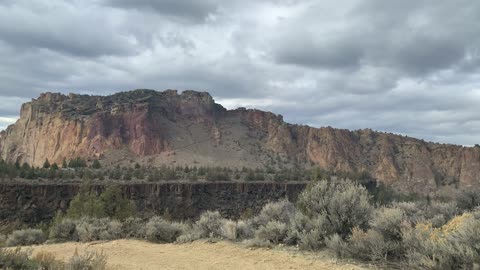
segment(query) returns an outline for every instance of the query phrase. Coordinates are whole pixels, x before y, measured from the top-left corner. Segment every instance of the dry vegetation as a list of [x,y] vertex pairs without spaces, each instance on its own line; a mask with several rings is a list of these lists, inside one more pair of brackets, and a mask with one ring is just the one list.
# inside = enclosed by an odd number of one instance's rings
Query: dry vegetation
[[[285,246],[318,254],[327,251],[339,257],[363,261],[378,266],[414,269],[473,269],[480,263],[480,212],[477,207],[480,201],[478,193],[458,193],[454,200],[441,196],[414,201],[395,201],[382,204],[372,202],[372,197],[362,185],[346,180],[313,182],[300,196],[295,204],[285,200],[266,204],[258,215],[239,220],[232,220],[222,217],[219,212],[211,211],[204,212],[196,221],[173,222],[170,216],[145,218],[135,217],[130,204],[121,195],[121,190],[113,186],[109,188],[100,196],[91,196],[86,189],[73,200],[65,216],[60,214],[46,231],[35,229],[14,231],[5,240],[7,245],[12,246],[41,244],[48,238],[48,243],[69,242],[85,242],[113,240],[129,238],[144,239],[154,243],[166,243],[189,244],[174,246],[178,249],[197,247],[196,240],[205,239],[211,242],[226,241],[252,247],[273,248]],[[242,259],[232,255],[231,259],[237,262],[218,262],[218,269],[223,269],[221,263],[242,268]],[[194,256],[182,260],[195,264],[194,255],[186,249],[186,256]],[[207,257],[209,261],[218,259],[219,254],[214,252]],[[218,247],[237,248],[223,242]],[[145,254],[152,254],[152,261],[158,260],[156,255],[145,250]],[[151,245],[141,242],[132,242],[154,249]],[[251,254],[262,254],[267,251],[260,249]],[[204,247],[209,252],[215,251],[213,247]],[[202,254],[202,247],[193,251]],[[269,253],[256,258],[268,258]],[[117,251],[106,251],[116,256]],[[82,248],[89,245],[79,244]],[[199,266],[203,261],[199,258]],[[131,256],[125,253],[123,257]]]

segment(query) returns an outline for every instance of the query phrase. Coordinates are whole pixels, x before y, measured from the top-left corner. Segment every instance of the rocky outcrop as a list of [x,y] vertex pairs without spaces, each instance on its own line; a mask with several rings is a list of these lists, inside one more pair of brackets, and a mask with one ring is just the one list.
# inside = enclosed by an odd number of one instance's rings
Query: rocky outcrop
[[209,94],[204,92],[185,91],[180,94],[173,90],[161,92],[150,90],[136,90],[108,96],[67,95],[48,93],[42,94],[39,98],[22,106],[20,119],[0,135],[0,155],[3,159],[24,161],[39,166],[47,158],[52,162],[60,162],[64,158],[68,159],[79,156],[102,159],[105,165],[131,161],[152,165],[166,164],[171,165],[201,165],[234,167],[285,166],[318,166],[331,171],[367,172],[375,178],[396,188],[407,191],[427,192],[435,189],[440,185],[470,186],[480,184],[480,148],[431,143],[403,136],[372,131],[368,129],[353,131],[328,127],[316,128],[285,123],[282,116],[267,112],[243,109],[227,110],[215,102]]
[[[271,201],[277,201],[283,198],[295,201],[298,195],[305,187],[307,183],[267,183],[263,182],[247,183],[219,182],[215,183],[184,183],[126,184],[120,185],[124,195],[135,203],[139,212],[147,215],[151,214],[162,215],[167,211],[178,220],[193,219],[197,217],[205,210],[218,210],[224,217],[236,218],[246,213],[258,213],[262,206]],[[58,211],[66,211],[70,202],[80,189],[80,184],[0,184],[0,220],[6,224],[18,221],[22,223],[37,224],[50,221]],[[91,190],[100,194],[106,187],[99,184],[90,186]]]

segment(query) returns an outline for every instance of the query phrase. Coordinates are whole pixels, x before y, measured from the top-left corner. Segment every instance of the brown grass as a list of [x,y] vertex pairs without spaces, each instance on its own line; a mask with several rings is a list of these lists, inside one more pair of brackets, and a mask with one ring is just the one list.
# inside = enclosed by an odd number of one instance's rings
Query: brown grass
[[67,243],[37,246],[32,246],[34,255],[40,252],[52,252],[59,260],[68,260],[74,253],[77,248],[79,252],[90,251],[103,251],[107,258],[107,269],[141,269],[145,270],[156,269],[193,269],[198,270],[215,269],[250,269],[281,270],[285,269],[348,270],[366,269],[352,264],[339,263],[332,257],[324,255],[306,255],[284,250],[251,249],[227,242],[210,243],[199,241],[189,244],[157,244],[136,240],[118,240],[107,242],[81,243]]

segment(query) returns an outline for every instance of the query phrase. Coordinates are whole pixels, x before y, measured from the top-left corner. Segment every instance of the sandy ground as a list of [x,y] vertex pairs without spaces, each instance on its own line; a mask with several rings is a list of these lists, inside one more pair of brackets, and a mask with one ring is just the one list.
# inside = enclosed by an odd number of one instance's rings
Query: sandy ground
[[103,251],[107,256],[107,269],[129,270],[133,269],[152,270],[187,269],[204,270],[230,269],[241,270],[259,269],[266,270],[301,269],[307,270],[311,269],[322,270],[332,269],[337,270],[353,270],[366,269],[359,266],[343,263],[337,263],[335,259],[324,255],[307,255],[284,250],[253,249],[226,242],[210,243],[199,241],[189,244],[157,244],[136,240],[118,240],[107,242],[83,243],[67,243],[37,246],[31,247],[34,254],[40,251],[47,251],[53,253],[59,259],[66,260],[73,255],[77,248],[79,252],[90,251]]

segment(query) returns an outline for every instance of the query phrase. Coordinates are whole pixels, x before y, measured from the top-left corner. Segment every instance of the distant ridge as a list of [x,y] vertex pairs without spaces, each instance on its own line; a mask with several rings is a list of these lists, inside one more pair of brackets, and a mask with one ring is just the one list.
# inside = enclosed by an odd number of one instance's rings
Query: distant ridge
[[7,160],[25,162],[38,166],[48,159],[59,164],[64,158],[69,159],[79,156],[91,159],[100,158],[103,164],[112,165],[133,162],[151,165],[199,165],[237,167],[266,167],[317,166],[334,171],[367,172],[380,181],[402,190],[422,192],[431,191],[442,185],[468,186],[480,184],[480,148],[431,143],[407,137],[373,131],[368,129],[353,131],[328,127],[318,128],[285,123],[282,116],[269,112],[241,108],[234,110],[228,110],[216,103],[208,93],[188,90],[179,94],[176,90],[157,91],[151,90],[136,90],[105,96],[95,96],[71,94],[43,93],[40,97],[22,105],[20,119],[0,134],[0,157]]

